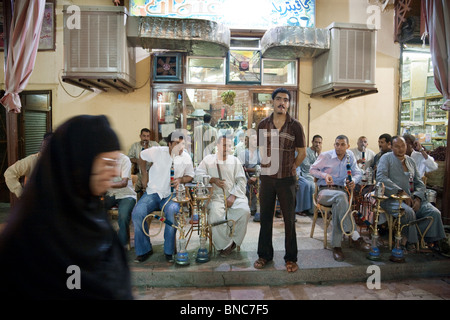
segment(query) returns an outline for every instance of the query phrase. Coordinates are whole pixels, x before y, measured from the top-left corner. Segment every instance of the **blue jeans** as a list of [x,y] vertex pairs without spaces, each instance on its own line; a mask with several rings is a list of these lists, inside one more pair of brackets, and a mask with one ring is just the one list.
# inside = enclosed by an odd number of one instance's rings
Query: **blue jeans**
[[[132,213],[132,220],[134,225],[135,237],[135,251],[138,256],[146,254],[152,250],[152,245],[149,237],[144,232],[142,228],[142,223],[145,217],[155,211],[161,210],[165,203],[169,200],[170,196],[163,199],[161,199],[157,193],[150,194],[150,195],[145,192],[136,205]],[[164,253],[170,255],[174,254],[175,244],[176,229],[165,224],[164,233]],[[172,222],[176,224],[175,216],[179,211],[179,204],[175,202],[171,201],[164,207],[164,217]],[[148,234],[148,224],[144,223],[145,230]]]
[[127,198],[117,199],[113,196],[105,196],[104,204],[106,209],[108,210],[112,207],[116,205],[118,206],[118,220],[119,230],[118,235],[120,242],[125,247],[128,243],[128,235],[129,225],[131,218],[131,213],[136,203],[136,199],[129,197]]

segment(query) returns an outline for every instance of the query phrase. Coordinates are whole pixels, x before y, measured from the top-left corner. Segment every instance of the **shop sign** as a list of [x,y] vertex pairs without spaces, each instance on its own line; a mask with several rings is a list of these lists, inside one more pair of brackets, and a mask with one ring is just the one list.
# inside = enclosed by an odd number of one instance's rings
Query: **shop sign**
[[232,29],[260,29],[265,30],[272,27],[283,26],[315,27],[315,0],[203,0],[130,0],[129,3],[130,14],[134,16],[148,16],[178,18],[203,19],[215,21],[223,24]]

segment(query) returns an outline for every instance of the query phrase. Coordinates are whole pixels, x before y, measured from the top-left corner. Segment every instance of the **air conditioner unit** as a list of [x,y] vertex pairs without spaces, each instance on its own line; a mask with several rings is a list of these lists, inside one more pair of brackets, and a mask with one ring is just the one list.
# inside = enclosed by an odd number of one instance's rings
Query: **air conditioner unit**
[[91,90],[95,88],[105,91],[109,88],[113,88],[123,92],[132,91],[136,84],[135,76],[136,72],[136,56],[135,47],[129,45],[126,34],[126,24],[128,15],[125,7],[105,6],[74,6],[74,10],[68,6],[64,6],[63,14],[64,24],[64,73],[62,77],[63,81]]
[[330,32],[330,50],[314,58],[313,65],[313,88],[311,96],[319,96],[326,97],[333,96],[339,98],[349,98],[378,92],[375,86],[376,44],[376,30],[360,24],[334,23],[327,27]]

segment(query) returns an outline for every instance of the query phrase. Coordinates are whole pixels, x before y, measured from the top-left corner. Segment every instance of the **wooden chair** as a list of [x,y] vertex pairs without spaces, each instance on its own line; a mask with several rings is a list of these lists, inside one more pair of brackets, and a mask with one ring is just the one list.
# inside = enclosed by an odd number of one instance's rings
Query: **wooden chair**
[[311,238],[313,238],[315,227],[319,212],[320,212],[324,224],[323,228],[324,232],[324,240],[323,238],[324,249],[328,248],[327,247],[327,233],[328,227],[330,224],[332,218],[331,207],[332,206],[326,206],[319,204],[317,200],[318,192],[318,186],[316,182],[315,185],[315,191],[313,195],[314,213],[312,225],[310,235]]
[[[200,216],[199,219],[195,221],[194,222],[191,218],[190,223],[191,225],[189,229],[186,234],[187,241],[186,243],[186,247],[187,249],[190,240],[193,233],[196,232],[199,234],[200,234],[200,226],[199,222]],[[207,227],[206,230],[206,236],[209,242],[209,252],[212,252],[213,246],[212,240],[212,236],[211,227]]]

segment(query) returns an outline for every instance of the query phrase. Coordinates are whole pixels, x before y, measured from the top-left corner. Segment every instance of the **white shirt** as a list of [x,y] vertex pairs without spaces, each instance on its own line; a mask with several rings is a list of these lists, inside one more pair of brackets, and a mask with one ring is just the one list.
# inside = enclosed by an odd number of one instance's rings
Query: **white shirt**
[[429,155],[427,159],[424,158],[421,152],[416,152],[418,151],[413,150],[411,154],[411,158],[415,161],[420,177],[423,177],[426,172],[430,172],[438,169],[438,165],[434,160],[434,158]]
[[157,193],[161,199],[168,197],[170,194],[170,170],[171,172],[172,162],[174,166],[174,178],[179,178],[187,175],[193,177],[195,175],[191,158],[187,152],[181,152],[183,153],[172,158],[169,152],[169,147],[165,146],[154,146],[154,147],[143,150],[140,154],[141,159],[153,163],[148,172],[148,182],[146,190],[147,194]]
[[120,153],[119,160],[120,176],[114,178],[114,181],[117,182],[121,181],[124,178],[128,178],[128,183],[126,187],[120,188],[112,188],[108,190],[107,195],[113,196],[117,199],[121,199],[130,197],[136,199],[136,192],[134,191],[133,184],[131,177],[131,162],[129,158],[125,154]]
[[[375,153],[375,152],[370,149],[366,148],[365,151],[365,163],[364,168],[366,169],[371,166],[371,165],[376,154]],[[362,159],[362,151],[359,151],[357,147],[355,148],[350,149],[353,153],[354,154],[357,161],[361,159]],[[361,170],[362,168],[362,164],[358,162],[358,166]]]
[[[206,175],[216,178],[220,178],[217,166],[218,163],[221,173],[222,179],[225,180],[225,192],[227,197],[232,194],[239,198],[245,199],[245,203],[248,205],[248,200],[245,193],[247,180],[243,168],[242,164],[236,156],[228,155],[226,161],[219,160],[217,154],[213,154],[211,155],[207,155],[202,161],[197,168],[195,174],[200,177]],[[212,183],[213,189],[213,195],[212,199],[223,199],[223,189]]]

